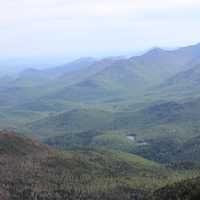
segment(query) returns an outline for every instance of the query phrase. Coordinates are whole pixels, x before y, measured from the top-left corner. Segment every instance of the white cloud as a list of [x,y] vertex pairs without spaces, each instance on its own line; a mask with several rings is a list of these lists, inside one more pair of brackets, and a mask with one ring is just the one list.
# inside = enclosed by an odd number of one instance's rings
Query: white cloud
[[0,9],[0,17],[1,23],[17,22],[25,22],[29,20],[41,20],[50,18],[51,19],[62,17],[65,18],[73,18],[73,19],[89,17],[119,17],[136,16],[141,14],[145,12],[159,11],[170,9],[176,9],[193,8],[200,5],[200,1],[194,0],[170,0],[166,1],[156,0],[98,0],[64,0],[27,0],[6,0],[8,1],[1,0],[2,1]]
[[135,48],[143,48],[153,45],[164,45],[173,46],[190,42],[200,41],[199,35],[200,29],[198,25],[200,18],[200,0],[166,0],[168,1],[157,0],[65,0],[0,0],[1,5],[0,10],[0,41],[1,45],[0,50],[0,54],[44,54],[65,53],[78,54],[77,56],[88,53],[99,52],[111,53],[116,51],[129,50]]

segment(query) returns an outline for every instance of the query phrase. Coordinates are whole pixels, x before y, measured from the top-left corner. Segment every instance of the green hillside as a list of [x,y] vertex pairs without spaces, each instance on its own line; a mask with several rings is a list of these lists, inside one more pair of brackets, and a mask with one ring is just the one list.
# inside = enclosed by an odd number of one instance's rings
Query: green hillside
[[27,138],[18,136],[14,133],[0,131],[0,157],[1,161],[0,170],[1,179],[0,186],[1,196],[8,200],[13,199],[25,200],[28,198],[32,200],[36,197],[40,199],[43,198],[50,200],[69,199],[75,200],[84,199],[89,199],[122,200],[130,200],[134,197],[140,199],[144,199],[155,191],[155,195],[159,189],[164,187],[189,178],[198,176],[199,172],[194,170],[172,170],[154,162],[132,154],[124,153],[119,151],[96,149],[85,149],[62,151],[56,150]]
[[[111,149],[118,149],[127,152],[135,153],[144,157],[158,162],[165,163],[173,160],[175,155],[186,142],[199,135],[200,128],[199,123],[200,119],[199,110],[199,99],[186,102],[168,102],[156,104],[137,111],[127,112],[112,112],[88,109],[82,110],[74,110],[61,114],[50,117],[28,124],[25,128],[30,134],[44,139],[47,143],[57,147],[68,148],[72,148],[95,147]],[[129,139],[128,136],[134,136],[134,140]]]
[[[66,112],[56,115],[50,116],[42,120],[36,121],[27,125],[28,127],[36,130],[36,132],[42,132],[46,130],[60,133],[72,131],[73,132],[80,132],[90,130],[101,130],[124,131],[125,133],[128,131],[137,132],[139,131],[140,136],[147,138],[160,136],[162,130],[163,131],[162,135],[169,134],[174,138],[175,134],[179,140],[186,140],[199,133],[195,133],[199,128],[198,124],[200,119],[200,106],[199,99],[194,100],[185,102],[174,102],[172,101],[155,104],[137,111],[123,111],[115,112],[105,111],[97,109],[77,109]],[[155,131],[154,135],[150,132]],[[187,132],[191,133],[188,135],[185,133]],[[145,131],[147,132],[145,136]],[[150,137],[148,137],[148,133]]]
[[[101,59],[83,58],[67,64],[44,70],[28,69],[12,77],[3,77],[0,80],[0,199],[5,200],[125,200],[140,200],[151,199],[194,200],[199,198],[200,157],[200,98],[199,94],[200,72],[200,44],[173,50],[165,50],[157,48],[151,50],[142,55],[129,58],[109,58]],[[28,136],[41,142],[27,138]]]
[[112,124],[112,113],[105,111],[90,109],[75,109],[63,113],[45,118],[26,125],[25,128],[28,131],[33,133],[34,131],[39,137],[46,136],[55,135],[55,133],[60,134],[68,132],[69,133],[73,132],[77,132],[93,130],[102,130],[109,129],[110,124]]
[[178,199],[185,200],[198,200],[200,197],[200,179],[198,178],[194,179],[192,179],[175,184],[171,186],[163,187],[165,188],[160,189],[153,194],[152,197],[148,197],[148,200],[180,200]]
[[3,158],[3,155],[6,155],[14,157],[17,156],[27,156],[36,154],[41,152],[45,152],[43,153],[50,151],[50,149],[45,145],[41,144],[38,142],[34,140],[32,140],[26,137],[20,137],[15,133],[14,132],[2,131],[0,129],[0,157]]
[[193,138],[184,143],[177,153],[175,159],[181,161],[187,161],[200,162],[200,156],[199,158],[200,148],[200,136],[196,136],[198,137],[193,137]]
[[198,64],[192,68],[183,72],[181,72],[172,77],[166,81],[162,84],[156,89],[159,94],[160,91],[160,95],[169,95],[175,97],[189,97],[200,96],[198,95],[199,91],[199,87],[198,87],[200,80],[200,65]]
[[143,95],[146,89],[150,88],[163,82],[177,73],[182,72],[193,67],[192,62],[197,62],[199,55],[198,51],[199,49],[199,45],[195,45],[186,48],[182,48],[174,51],[167,51],[160,49],[154,49],[141,56],[118,60],[106,60],[98,61],[89,67],[71,74],[70,73],[63,76],[55,83],[65,85],[64,89],[57,92],[53,93],[47,98],[81,101],[98,100],[105,97],[110,98],[113,96],[124,96],[122,95],[137,97]]
[[[153,185],[150,183],[152,179],[156,179],[160,180],[161,175],[164,181],[166,175],[170,173],[166,169],[155,163],[134,155],[112,151],[100,150],[92,150],[60,151],[52,150],[41,144],[26,138],[19,137],[11,133],[0,132],[0,156],[2,165],[0,167],[1,181],[0,185],[1,195],[7,199],[26,200],[27,198],[34,199],[36,195],[37,198],[56,199],[80,199],[84,198],[89,199],[131,199],[132,193],[137,193],[137,195],[141,195],[150,188],[159,186],[159,181]],[[142,185],[144,188],[140,189]]]
[[[99,60],[83,59],[70,63],[66,66],[56,67],[51,70],[42,71],[30,69],[20,74],[17,78],[12,78],[9,82],[0,81],[0,99],[2,103],[1,106],[12,106],[39,100],[37,99],[63,101],[63,100],[83,102],[84,101],[102,101],[102,100],[120,97],[133,98],[141,99],[145,93],[145,90],[162,83],[171,77],[186,70],[190,70],[193,66],[199,62],[199,45],[195,45],[193,46],[187,47],[172,51],[168,51],[160,49],[154,49],[141,56],[135,57],[128,59],[107,59]],[[76,70],[68,70],[68,67],[73,69],[73,65]]]

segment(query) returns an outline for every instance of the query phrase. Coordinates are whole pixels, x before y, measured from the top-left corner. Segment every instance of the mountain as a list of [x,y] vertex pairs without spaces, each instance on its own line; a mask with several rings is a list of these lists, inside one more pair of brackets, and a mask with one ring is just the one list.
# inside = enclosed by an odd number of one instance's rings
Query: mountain
[[[6,83],[2,80],[4,84],[0,85],[0,89],[1,91],[0,96],[0,100],[3,106],[14,106],[29,103],[35,100],[36,102],[43,97],[43,99],[50,99],[50,95],[54,100],[58,93],[63,93],[63,90],[67,87],[76,83],[78,83],[83,80],[90,75],[96,73],[97,69],[103,67],[104,60],[98,63],[95,68],[87,66],[85,66],[85,58],[80,60],[69,64],[72,69],[74,63],[76,69],[76,64],[78,64],[80,69],[78,70],[73,70],[69,72],[68,69],[69,66],[67,65],[47,70],[39,70],[29,69],[24,71],[17,76],[17,78],[13,78]],[[91,59],[86,63],[91,66]],[[109,63],[114,61],[113,60],[107,61],[105,62]],[[62,101],[62,99],[59,100]],[[1,84],[1,79],[0,82]]]
[[42,71],[38,69],[32,68],[28,68],[24,70],[23,70],[18,76],[22,77],[36,75],[40,74]]
[[91,58],[83,58],[65,65],[45,70],[38,70],[30,69],[23,72],[15,79],[9,82],[9,84],[0,85],[1,92],[0,99],[5,106],[9,106],[22,104],[43,99],[44,101],[48,100],[64,102],[68,101],[83,102],[87,102],[96,101],[101,102],[118,98],[129,99],[129,98],[141,100],[148,89],[160,84],[176,74],[190,69],[199,62],[199,44],[187,47],[171,51],[160,49],[153,49],[143,55],[130,58],[120,58],[122,59],[109,58],[100,60],[96,60]]
[[200,136],[195,136],[197,137],[194,137],[183,144],[182,146],[178,151],[175,156],[175,160],[183,161],[200,162],[199,154],[200,152]]
[[[142,55],[129,58],[107,58],[100,60],[85,58],[65,65],[43,70],[28,69],[13,77],[0,78],[0,128],[6,130],[0,130],[0,200],[25,200],[29,199],[68,200],[102,200],[163,199],[199,199],[199,180],[200,162],[199,158],[200,148],[200,101],[199,92],[200,44],[171,51],[155,48]],[[35,140],[27,138],[28,135]]]
[[61,76],[66,73],[71,72],[78,70],[80,70],[86,68],[91,65],[95,62],[95,59],[91,58],[82,58],[72,62],[59,66],[51,68],[40,70],[32,68],[25,69],[25,70],[20,73],[19,73],[17,78],[13,84],[15,85],[21,83],[23,85],[29,86],[28,81],[32,81],[30,82],[33,83],[42,85],[50,84],[46,82],[48,81],[51,82],[51,81],[60,76]]
[[[175,131],[180,135],[178,139],[182,137],[189,139],[186,135],[187,130],[193,137],[195,130],[194,125],[198,130],[198,122],[199,116],[197,112],[198,108],[192,108],[190,112],[190,106],[183,104],[183,97],[178,98],[179,92],[185,90],[180,86],[188,84],[197,85],[199,64],[194,68],[193,63],[197,64],[199,60],[199,44],[171,51],[156,48],[149,51],[143,55],[130,58],[122,58],[118,59],[110,58],[99,60],[95,60],[88,58],[82,59],[60,67],[56,67],[52,69],[42,70],[29,69],[23,72],[16,78],[11,80],[2,80],[0,86],[0,110],[2,117],[0,121],[1,128],[17,128],[21,131],[24,126],[29,127],[34,135],[39,135],[44,133],[45,137],[52,133],[63,134],[72,130],[72,132],[82,132],[92,130],[109,130],[125,132],[135,132],[148,139],[147,134],[151,140],[153,132],[158,135],[162,132],[171,134]],[[175,90],[174,95],[177,98],[167,97],[168,93],[163,89],[164,93],[159,87],[158,91],[149,93],[148,90],[153,88],[162,82],[168,80],[172,76],[178,76],[178,80],[181,80],[179,90]],[[80,110],[83,108],[90,111],[90,116],[76,112],[76,117],[68,118],[69,111],[75,109]],[[97,114],[100,110],[104,110],[108,111],[107,115]],[[87,121],[84,126],[85,116],[93,122],[94,126]],[[188,78],[195,81],[187,81],[188,74],[192,74]],[[73,67],[77,70],[66,70]],[[194,93],[186,97],[194,97]],[[150,105],[155,105],[155,107],[150,108]],[[159,102],[166,102],[160,105]],[[167,83],[168,88],[171,83]],[[187,74],[185,70],[190,71]],[[75,122],[76,127],[72,125]]]
[[43,70],[44,73],[50,75],[55,76],[59,76],[65,73],[74,71],[83,69],[88,67],[97,61],[96,60],[96,59],[89,57],[87,58],[81,58],[66,64],[58,66]]
[[105,99],[105,97],[110,98],[114,97],[131,96],[135,97],[143,95],[147,89],[159,84],[180,72],[192,68],[194,64],[199,62],[200,52],[199,54],[200,44],[195,45],[171,51],[156,48],[151,50],[143,55],[130,58],[131,59],[106,59],[95,62],[90,66],[74,73],[66,73],[63,77],[62,75],[56,83],[57,84],[66,86],[62,90],[51,94],[48,98],[56,98],[67,100],[77,100],[81,101],[85,100],[88,101],[91,99]]
[[104,59],[96,62],[89,66],[85,68],[67,73],[65,73],[59,77],[54,81],[50,83],[50,87],[55,89],[50,92],[49,95],[43,97],[46,99],[54,100],[75,101],[79,101],[79,102],[85,99],[88,100],[93,96],[94,100],[95,99],[101,98],[101,95],[106,96],[108,95],[109,97],[114,95],[114,92],[110,91],[110,87],[106,88],[100,82],[100,84],[95,80],[89,79],[99,73],[106,68],[116,61],[116,60],[112,58],[107,58],[109,59]]
[[74,109],[63,113],[50,116],[46,118],[35,121],[26,125],[25,127],[27,132],[33,132],[37,133],[38,137],[46,136],[55,135],[55,133],[60,134],[68,132],[78,132],[94,130],[102,130],[109,129],[109,127],[112,122],[112,113],[106,111],[91,109]]
[[106,111],[99,109],[76,109],[70,110],[66,112],[56,114],[36,121],[25,125],[28,132],[31,130],[35,130],[35,133],[42,135],[46,135],[53,133],[61,134],[65,133],[76,132],[82,132],[91,130],[112,131],[124,132],[125,134],[128,132],[135,132],[141,135],[146,138],[151,138],[153,134],[155,137],[160,136],[161,132],[164,137],[167,133],[170,137],[176,136],[176,139],[183,141],[189,139],[197,133],[196,131],[199,130],[200,110],[200,102],[198,97],[197,99],[184,102],[179,102],[171,101],[167,102],[157,103],[135,111]]
[[141,56],[131,58],[132,62],[134,62],[137,67],[136,68],[141,71],[145,74],[147,71],[150,79],[155,79],[155,78],[161,81],[161,82],[167,78],[168,77],[169,78],[179,72],[183,71],[192,67],[192,63],[199,61],[200,49],[200,44],[190,46],[173,50],[165,50],[158,48],[153,49]]
[[[165,168],[160,165],[137,156],[116,151],[98,150],[91,150],[87,149],[83,150],[60,151],[52,149],[44,145],[27,138],[22,137],[9,132],[0,132],[0,173],[1,177],[0,186],[0,198],[4,200],[10,200],[14,199],[19,200],[34,200],[35,198],[52,200],[67,199],[77,200],[86,199],[93,199],[118,200],[122,199],[129,200],[133,194],[138,196],[142,196],[152,188],[151,179],[166,180],[166,175],[171,176]],[[159,184],[154,187],[160,187]],[[145,188],[140,187],[143,185]]]
[[46,153],[44,152],[48,153],[50,150],[47,146],[36,141],[23,136],[21,137],[20,137],[14,132],[4,130],[0,130],[0,157],[2,158],[3,155],[14,156],[22,156],[33,155],[41,152]]
[[198,187],[199,177],[191,180],[181,181],[189,178],[197,176],[196,171],[185,171],[184,175],[182,171],[172,170],[154,162],[132,154],[117,151],[102,149],[77,149],[65,151],[56,150],[29,138],[7,131],[0,131],[0,173],[1,177],[0,186],[0,198],[3,200],[10,200],[14,199],[19,200],[36,199],[61,200],[80,200],[84,199],[99,200],[103,199],[108,200],[122,200],[139,199],[143,200],[148,199],[156,199],[160,200],[167,199],[172,196],[172,199],[181,199],[178,197],[194,197],[199,191]]
[[157,88],[160,92],[162,94],[166,94],[175,96],[195,96],[198,91],[199,91],[199,87],[198,86],[200,82],[200,64],[199,64],[194,67],[190,69],[179,73],[172,77],[162,84]]
[[49,76],[41,70],[36,69],[32,68],[27,68],[29,69],[26,69],[20,73],[18,75],[15,80],[14,80],[9,84],[8,85],[10,86],[15,85],[17,87],[38,87],[45,84],[52,79],[51,78],[50,76]]
[[148,200],[187,200],[198,200],[200,197],[200,186],[199,188],[200,182],[200,178],[194,178],[189,180],[188,180],[177,183],[170,186],[165,187],[158,190],[151,196],[153,197],[148,197]]
[[[193,138],[198,137],[200,129],[199,123],[200,119],[200,103],[199,99],[197,99],[184,102],[168,102],[156,103],[145,108],[134,111],[118,111],[114,112],[108,111],[89,109],[81,109],[69,111],[42,119],[25,125],[23,131],[40,138],[49,145],[64,149],[94,147],[118,150],[136,154],[148,159],[161,163],[166,163],[171,162],[174,160],[178,161],[187,156],[187,153],[189,158],[193,151],[188,147],[184,148],[186,144],[190,142]],[[198,142],[196,146],[191,145],[196,153],[194,156],[198,157]],[[194,159],[188,160],[184,161],[194,161]]]

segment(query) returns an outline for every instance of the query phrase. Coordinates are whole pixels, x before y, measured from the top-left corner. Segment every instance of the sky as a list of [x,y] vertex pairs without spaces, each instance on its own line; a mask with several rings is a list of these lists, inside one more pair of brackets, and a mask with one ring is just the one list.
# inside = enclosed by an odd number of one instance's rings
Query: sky
[[167,47],[172,47],[185,46],[200,42],[200,0],[102,0],[0,0],[0,59],[19,58],[32,58],[37,57],[56,58],[63,57],[70,59],[87,56],[99,57],[100,56],[106,56],[123,55],[132,53],[156,46]]

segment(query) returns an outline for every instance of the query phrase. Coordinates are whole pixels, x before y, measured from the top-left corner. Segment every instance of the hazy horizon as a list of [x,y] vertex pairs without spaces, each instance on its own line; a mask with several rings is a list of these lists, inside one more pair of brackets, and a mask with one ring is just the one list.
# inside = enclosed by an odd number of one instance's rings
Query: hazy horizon
[[10,1],[2,2],[0,10],[0,41],[1,45],[0,50],[0,58],[27,58],[50,57],[66,57],[69,61],[76,58],[89,56],[96,57],[102,57],[120,55],[124,55],[150,48],[155,46],[174,47],[185,46],[200,42],[199,32],[200,32],[199,22],[200,16],[199,12],[200,2],[196,0],[170,0],[164,3],[157,0],[147,1],[149,0],[135,0],[134,2],[130,0],[120,1],[112,0],[106,1],[88,0],[84,1],[76,0],[72,1],[56,0],[32,0],[26,1],[20,0]]
[[200,38],[200,0],[28,0],[0,0],[0,162],[0,200],[40,200],[170,200],[195,200],[200,199]]
[[144,49],[127,52],[123,54],[115,54],[100,56],[101,55],[91,56],[90,55],[83,57],[85,56],[75,57],[77,56],[71,57],[71,58],[64,55],[56,56],[48,56],[28,57],[8,57],[2,58],[0,56],[0,76],[2,76],[14,74],[18,73],[30,68],[37,69],[41,70],[63,65],[80,59],[89,58],[93,58],[97,60],[103,59],[106,58],[116,58],[114,57],[128,58],[140,55],[142,55],[147,52],[155,48],[160,48],[164,50],[173,50],[181,48],[196,45],[200,43],[194,43],[192,44],[184,45],[176,47],[172,47],[153,46],[146,49]]
[[31,0],[27,1],[21,0],[10,1],[2,2],[0,9],[0,41],[1,45],[0,50],[0,72],[3,73],[14,69],[19,71],[25,68],[46,68],[67,63],[82,57],[91,57],[100,58],[116,56],[133,56],[144,52],[154,47],[169,48],[176,48],[195,44],[200,42],[199,34],[200,30],[199,24],[200,16],[199,12],[200,4],[197,0],[170,0],[164,3],[158,0],[154,0],[150,1],[146,0],[123,0],[110,0],[106,1],[90,0],[83,1],[77,0]]

